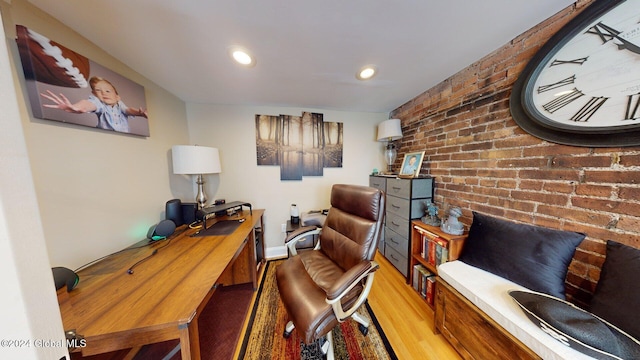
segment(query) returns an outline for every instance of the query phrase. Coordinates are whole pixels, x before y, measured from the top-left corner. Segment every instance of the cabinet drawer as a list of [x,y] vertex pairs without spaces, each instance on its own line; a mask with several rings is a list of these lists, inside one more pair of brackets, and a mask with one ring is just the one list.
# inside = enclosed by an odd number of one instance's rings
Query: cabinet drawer
[[411,199],[413,200],[404,199],[393,196],[386,196],[387,202],[386,208],[388,213],[392,213],[406,219],[417,219],[425,216],[426,211],[427,203],[431,201],[431,198],[421,199]]
[[412,180],[412,199],[421,198],[431,198],[433,195],[433,178],[417,178]]
[[387,195],[391,195],[396,196],[402,198],[409,199],[411,192],[411,179],[389,178],[391,179],[387,179],[386,186],[386,191]]
[[388,178],[386,182],[386,194],[408,199],[431,198],[433,194],[433,178],[418,178],[410,179]]
[[306,249],[313,248],[315,245],[315,235],[310,235],[297,242],[296,247],[296,249]]
[[387,203],[386,208],[387,212],[389,212],[407,219],[409,214],[410,208],[410,201],[407,199],[389,195],[386,197]]
[[376,188],[385,192],[386,192],[386,180],[388,180],[384,177],[382,177],[370,176],[369,181],[369,186],[372,187]]
[[386,218],[386,225],[387,229],[393,230],[401,236],[405,238],[409,238],[409,220],[401,217],[397,215],[387,211]]
[[394,231],[389,230],[385,232],[385,244],[391,247],[405,257],[408,257],[408,237],[403,237]]
[[406,278],[408,274],[407,271],[407,258],[403,256],[387,244],[385,250],[385,256]]

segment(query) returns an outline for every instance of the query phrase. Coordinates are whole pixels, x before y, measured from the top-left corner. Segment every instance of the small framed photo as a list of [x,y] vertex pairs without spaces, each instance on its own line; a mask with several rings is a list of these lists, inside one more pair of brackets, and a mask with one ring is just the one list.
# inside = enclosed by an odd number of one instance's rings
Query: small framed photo
[[420,152],[416,152],[410,153],[405,154],[401,169],[398,177],[403,178],[410,178],[417,177],[420,171],[424,156],[424,151]]

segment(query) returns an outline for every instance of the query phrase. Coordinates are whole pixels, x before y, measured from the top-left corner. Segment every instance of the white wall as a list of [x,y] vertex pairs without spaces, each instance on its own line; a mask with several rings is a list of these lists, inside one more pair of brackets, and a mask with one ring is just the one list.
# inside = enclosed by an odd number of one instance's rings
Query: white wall
[[[56,299],[40,218],[19,113],[7,48],[3,41],[0,45],[0,94],[0,123],[2,127],[0,135],[0,271],[3,275],[2,288],[3,294],[0,298],[0,318],[2,322],[0,329],[0,339],[31,341],[38,339],[57,341],[64,341],[64,333]],[[59,359],[67,354],[66,346],[52,347],[37,347],[35,343],[22,343],[18,346],[1,346],[0,351],[2,359]],[[4,35],[4,29],[0,27],[0,35]],[[4,22],[0,19],[0,25]]]
[[[172,145],[188,141],[186,110],[184,102],[130,69],[79,35],[24,0],[15,0],[9,4],[1,2],[7,40],[11,52],[16,90],[46,241],[52,266],[63,266],[73,269],[145,238],[148,228],[164,218],[164,208],[167,200],[190,193],[190,184],[170,173],[170,149]],[[15,24],[24,25],[144,86],[149,116],[150,137],[146,138],[33,118],[26,92],[24,78],[15,41]]]
[[[220,153],[222,169],[222,174],[206,175],[206,190],[210,200],[222,198],[228,201],[243,201],[250,202],[254,208],[265,209],[265,241],[268,248],[267,256],[277,256],[284,253],[283,243],[284,235],[280,232],[281,226],[289,217],[289,205],[296,202],[301,211],[328,208],[330,190],[333,183],[346,183],[368,185],[368,177],[373,168],[384,169],[383,144],[375,141],[377,124],[388,118],[386,113],[373,113],[349,112],[301,108],[217,105],[188,103],[187,108],[190,139],[192,144],[217,147]],[[323,177],[305,177],[299,181],[281,181],[279,166],[257,166],[256,154],[255,114],[268,115],[301,115],[303,111],[322,113],[325,122],[344,122],[343,168],[325,168]]]

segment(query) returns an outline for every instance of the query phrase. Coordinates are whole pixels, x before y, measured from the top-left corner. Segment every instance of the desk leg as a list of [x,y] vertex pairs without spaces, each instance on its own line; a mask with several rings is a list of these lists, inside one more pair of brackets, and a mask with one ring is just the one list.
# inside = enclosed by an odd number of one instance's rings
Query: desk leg
[[258,287],[257,280],[257,262],[256,247],[256,243],[255,228],[250,232],[249,239],[246,245],[249,247],[248,267],[250,270],[250,278],[253,285],[253,290],[256,291]]
[[194,317],[190,323],[180,328],[180,338],[181,356],[182,360],[201,360],[200,353],[199,339],[198,328],[198,324],[197,317]]

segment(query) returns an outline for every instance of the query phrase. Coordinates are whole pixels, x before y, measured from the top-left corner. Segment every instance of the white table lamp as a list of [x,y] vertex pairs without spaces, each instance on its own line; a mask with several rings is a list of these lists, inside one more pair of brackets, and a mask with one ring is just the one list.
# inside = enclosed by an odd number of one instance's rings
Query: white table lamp
[[212,174],[221,172],[221,168],[218,149],[204,146],[184,145],[177,145],[172,147],[172,152],[173,174],[180,174],[197,175],[198,192],[196,198],[199,208],[203,208],[206,205],[207,199],[203,186],[205,182],[203,178],[203,174]]
[[402,136],[401,122],[400,119],[390,119],[384,121],[378,125],[377,132],[377,141],[381,142],[385,141],[387,142],[386,149],[384,153],[384,156],[388,166],[388,173],[391,174],[392,172],[392,166],[395,161],[397,157],[397,152],[393,141],[400,139]]

